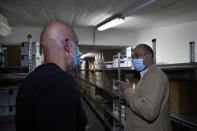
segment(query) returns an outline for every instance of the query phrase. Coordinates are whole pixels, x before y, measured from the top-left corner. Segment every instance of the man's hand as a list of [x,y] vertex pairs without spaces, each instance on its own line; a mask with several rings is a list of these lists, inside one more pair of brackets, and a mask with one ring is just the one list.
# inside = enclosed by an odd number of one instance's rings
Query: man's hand
[[85,130],[85,131],[89,131],[87,130],[90,129],[92,126],[93,125],[90,124],[86,125]]
[[115,80],[119,83],[120,87],[120,90],[123,91],[125,89],[130,87],[130,83],[128,79],[126,79],[126,82],[121,81],[117,80]]

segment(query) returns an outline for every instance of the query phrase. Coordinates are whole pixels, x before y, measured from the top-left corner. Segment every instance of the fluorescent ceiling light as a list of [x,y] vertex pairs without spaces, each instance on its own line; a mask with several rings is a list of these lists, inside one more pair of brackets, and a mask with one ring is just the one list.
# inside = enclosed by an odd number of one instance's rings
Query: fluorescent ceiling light
[[88,53],[84,54],[79,58],[83,59],[89,57],[95,57],[96,55],[96,53]]
[[120,17],[121,18],[117,18],[110,20],[110,21],[105,23],[105,24],[100,25],[97,29],[98,31],[102,31],[112,27],[116,26],[125,22],[124,18]]
[[140,5],[137,7],[127,11],[128,12],[126,12],[122,14],[117,14],[106,20],[97,26],[97,30],[100,31],[102,31],[112,27],[116,26],[125,22],[126,20],[124,18],[129,16],[133,13],[143,8],[156,1],[157,0],[149,0],[149,1],[141,5]]
[[4,36],[8,36],[11,32],[11,28],[9,26],[6,18],[0,14],[0,35]]

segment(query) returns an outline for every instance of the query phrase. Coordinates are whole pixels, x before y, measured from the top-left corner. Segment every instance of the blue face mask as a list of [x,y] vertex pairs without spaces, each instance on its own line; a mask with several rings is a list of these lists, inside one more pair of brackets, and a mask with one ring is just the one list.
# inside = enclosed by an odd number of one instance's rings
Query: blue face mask
[[69,41],[71,45],[72,49],[71,47],[70,57],[67,62],[67,66],[68,65],[70,69],[73,69],[80,64],[80,53],[79,49],[75,43],[71,41]]
[[139,71],[143,71],[145,67],[145,65],[143,63],[143,59],[132,59],[132,62],[135,70]]
[[80,63],[80,52],[77,46],[76,53],[74,60],[75,58],[74,66],[75,64],[75,67],[79,65]]

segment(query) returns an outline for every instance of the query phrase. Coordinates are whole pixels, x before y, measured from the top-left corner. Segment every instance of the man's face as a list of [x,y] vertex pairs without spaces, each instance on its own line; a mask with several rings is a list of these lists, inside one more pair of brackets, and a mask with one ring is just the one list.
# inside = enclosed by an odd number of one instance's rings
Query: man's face
[[151,53],[149,53],[145,52],[145,51],[144,47],[139,45],[139,46],[136,47],[133,52],[132,57],[134,59],[143,59],[143,62],[146,68],[147,68],[148,64],[149,66],[152,61],[152,57]]
[[147,58],[148,53],[145,52],[143,48],[145,47],[141,46],[137,46],[134,50],[132,56],[133,59],[143,59],[143,63],[145,67],[147,67],[148,61],[148,56]]
[[133,59],[140,59],[140,58],[144,59],[146,54],[144,51],[142,46],[137,46],[134,50],[132,56]]

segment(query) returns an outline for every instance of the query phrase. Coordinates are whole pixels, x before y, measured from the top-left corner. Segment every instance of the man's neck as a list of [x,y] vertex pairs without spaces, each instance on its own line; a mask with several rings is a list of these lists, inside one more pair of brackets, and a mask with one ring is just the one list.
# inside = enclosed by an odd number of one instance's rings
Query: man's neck
[[64,57],[58,56],[60,57],[56,56],[50,57],[51,56],[47,56],[44,58],[44,62],[45,64],[48,63],[53,63],[60,67],[62,70],[67,71],[67,67],[65,63],[67,63],[65,62],[67,61],[60,59]]

